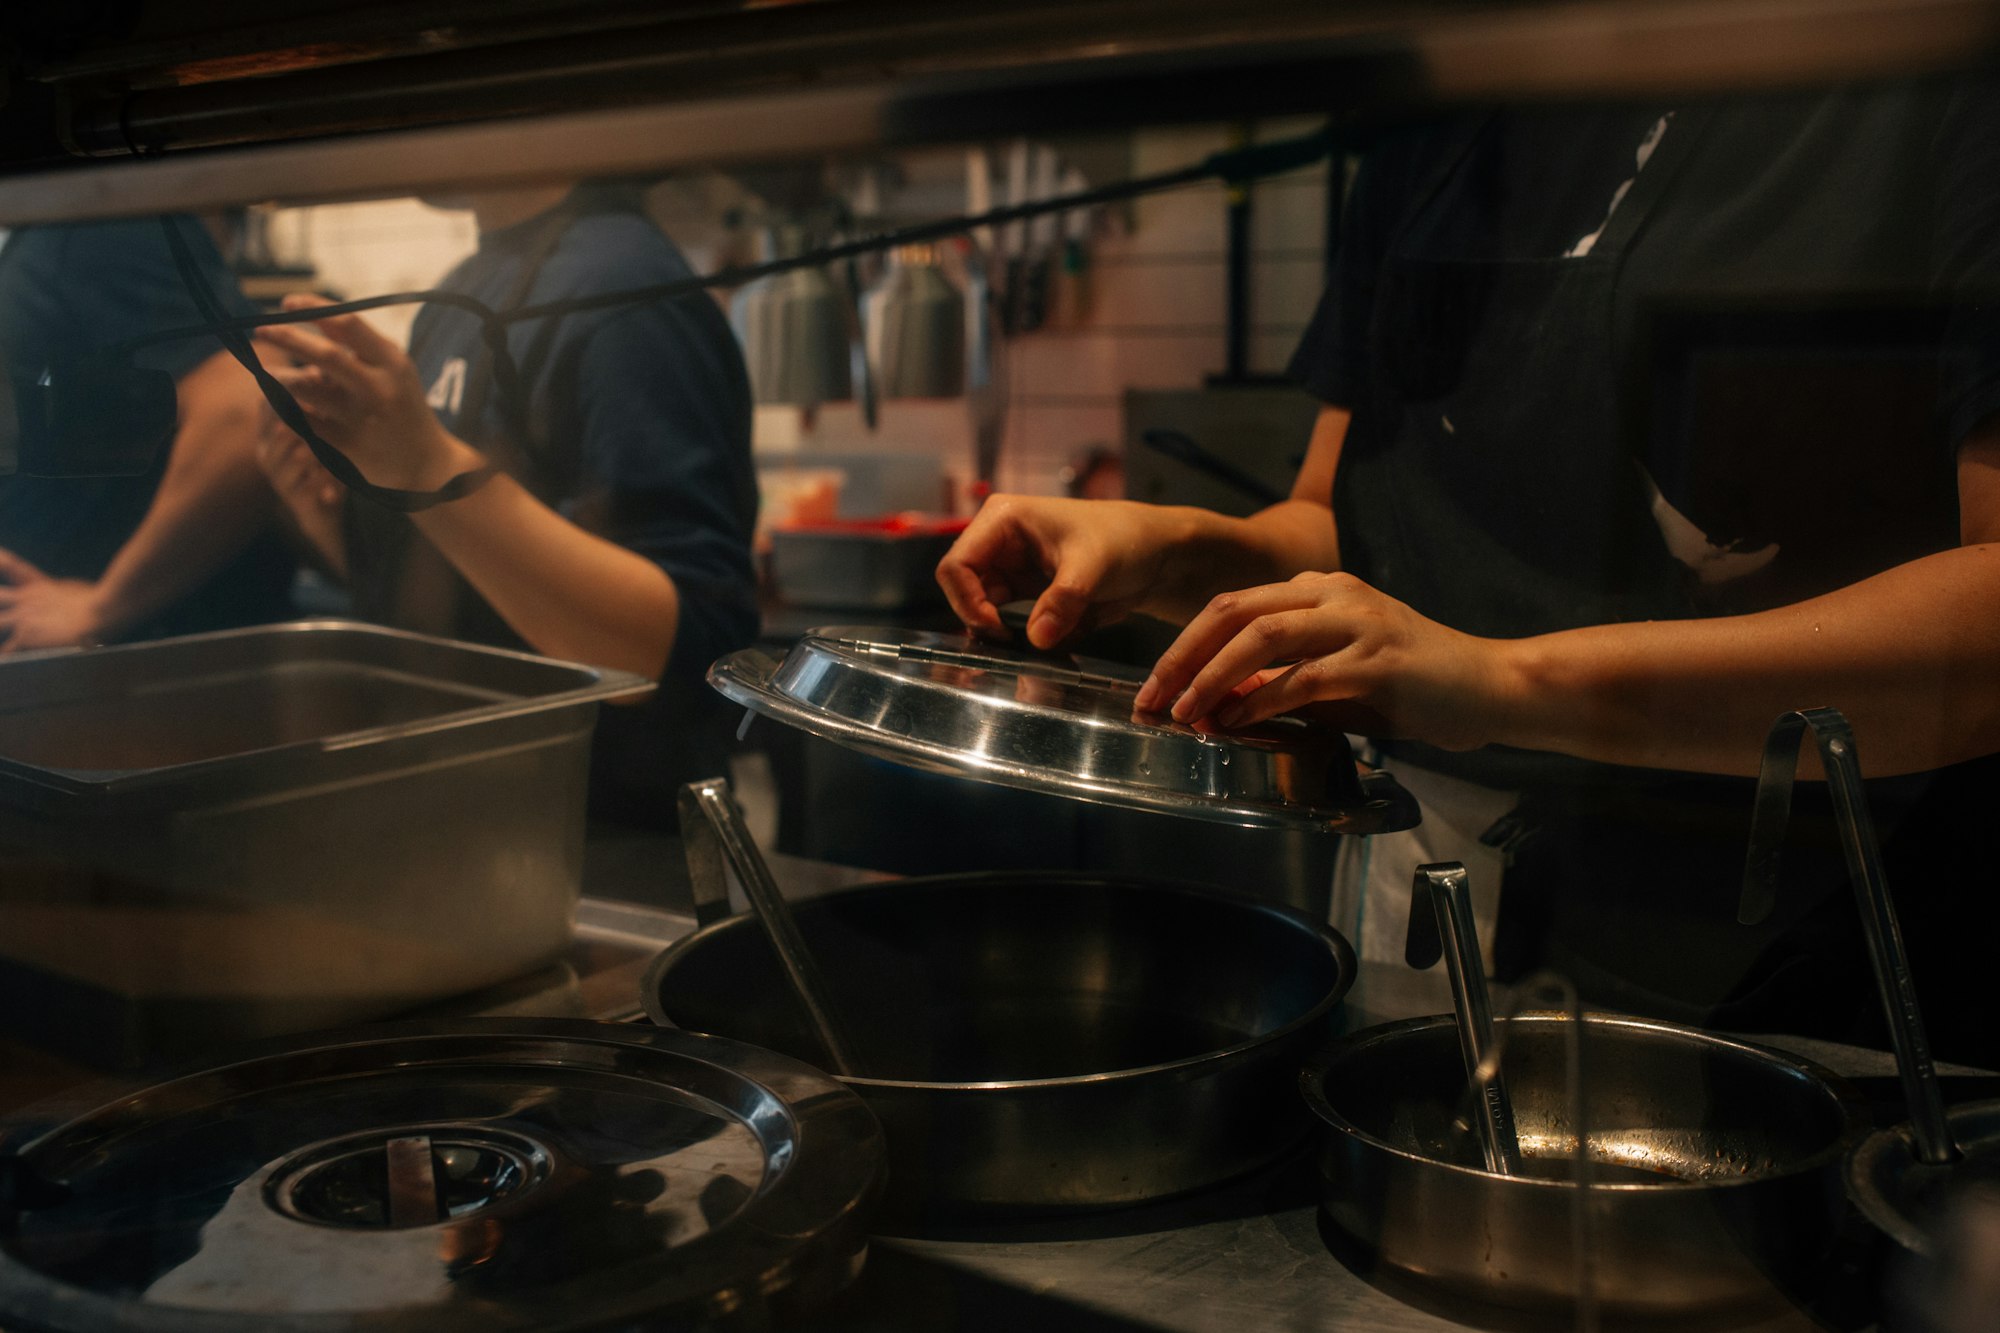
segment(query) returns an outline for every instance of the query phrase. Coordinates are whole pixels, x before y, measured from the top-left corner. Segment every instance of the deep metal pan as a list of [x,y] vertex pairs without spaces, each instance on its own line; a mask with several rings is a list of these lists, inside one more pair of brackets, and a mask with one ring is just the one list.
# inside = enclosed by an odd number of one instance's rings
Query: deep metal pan
[[[1524,1170],[1513,1177],[1486,1170],[1469,1125],[1465,1070],[1454,1019],[1446,1015],[1381,1026],[1342,1039],[1312,1061],[1301,1081],[1308,1102],[1326,1127],[1319,1165],[1327,1221],[1366,1276],[1423,1285],[1432,1295],[1568,1318],[1584,1299],[1610,1317],[1700,1317],[1785,1305],[1827,1255],[1843,1213],[1841,1162],[1863,1122],[1857,1097],[1828,1071],[1780,1052],[1674,1025],[1599,1014],[1586,1016],[1581,1046],[1589,1189],[1581,1204],[1571,1172],[1576,1143],[1567,1090],[1566,1014],[1528,1014],[1504,1021],[1506,1074]],[[1579,1222],[1590,1262],[1579,1266]]]
[[[1299,1066],[1329,1033],[1328,1019],[1354,979],[1354,955],[1343,938],[1293,912],[1175,885],[1070,874],[972,874],[900,880],[832,893],[795,904],[797,923],[842,1016],[862,1074],[844,1079],[881,1118],[890,1151],[888,1211],[902,1220],[981,1213],[1097,1208],[1151,1200],[1203,1188],[1261,1166],[1300,1142],[1312,1124],[1295,1086]],[[758,923],[744,915],[711,924],[672,946],[652,966],[642,991],[654,1021],[745,1041],[820,1063],[825,1059]]]

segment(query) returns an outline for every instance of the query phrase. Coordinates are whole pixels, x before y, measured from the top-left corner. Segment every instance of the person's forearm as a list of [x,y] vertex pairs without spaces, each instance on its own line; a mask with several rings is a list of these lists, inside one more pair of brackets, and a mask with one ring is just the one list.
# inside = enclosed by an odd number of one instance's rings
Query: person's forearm
[[151,618],[208,578],[245,547],[274,514],[273,498],[254,453],[260,401],[254,380],[222,352],[181,380],[182,418],[162,480],[144,518],[105,569],[95,588],[100,638],[115,638]]
[[416,525],[525,641],[546,655],[659,677],[670,657],[678,628],[679,596],[673,581],[658,565],[573,525],[503,474],[464,498],[416,514]]
[[1333,572],[1339,568],[1339,552],[1331,514],[1326,505],[1290,498],[1246,518],[1231,518],[1208,510],[1189,507],[1162,508],[1159,521],[1167,527],[1166,556],[1157,590],[1142,603],[1142,611],[1176,623],[1186,623],[1216,595],[1246,587],[1282,581],[1306,571]]
[[1864,770],[1873,775],[1919,771],[2000,751],[2000,543],[1959,548],[1913,561],[1846,588],[1788,607],[1741,617],[1591,627],[1503,643],[1499,648],[1491,741],[1623,764],[1748,776],[1757,771],[1764,734],[1777,715],[1793,709],[1829,704],[1853,722]]

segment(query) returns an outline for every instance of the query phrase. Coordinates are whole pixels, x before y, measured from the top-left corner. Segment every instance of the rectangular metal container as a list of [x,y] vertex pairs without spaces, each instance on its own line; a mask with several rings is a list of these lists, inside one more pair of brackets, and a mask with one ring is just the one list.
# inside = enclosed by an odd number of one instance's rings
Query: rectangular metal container
[[0,658],[0,1004],[17,1033],[117,1066],[230,1040],[372,1018],[503,981],[547,964],[565,950],[580,886],[590,737],[599,701],[642,693],[651,685],[637,676],[347,622],[309,621],[88,651]]
[[771,583],[780,599],[792,606],[861,611],[892,611],[943,605],[946,599],[934,576],[939,561],[947,554],[965,525],[962,521],[896,526],[892,520],[854,520],[828,525],[772,530],[771,535]]

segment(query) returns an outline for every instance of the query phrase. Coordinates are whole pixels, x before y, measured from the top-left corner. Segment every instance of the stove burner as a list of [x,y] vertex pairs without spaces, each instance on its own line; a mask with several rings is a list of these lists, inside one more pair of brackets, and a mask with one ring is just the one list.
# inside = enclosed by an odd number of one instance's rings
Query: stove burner
[[277,1168],[266,1194],[277,1211],[303,1221],[341,1228],[389,1230],[429,1226],[470,1216],[526,1192],[547,1176],[550,1153],[531,1139],[472,1125],[429,1125],[367,1132],[311,1145]]

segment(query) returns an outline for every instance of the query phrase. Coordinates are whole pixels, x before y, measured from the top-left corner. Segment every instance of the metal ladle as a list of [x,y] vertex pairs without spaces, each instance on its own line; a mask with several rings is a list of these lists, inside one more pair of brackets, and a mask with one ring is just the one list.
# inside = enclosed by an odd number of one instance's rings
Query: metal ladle
[[1509,1176],[1521,1174],[1520,1152],[1513,1108],[1494,1056],[1495,1038],[1491,1004],[1479,948],[1467,872],[1462,862],[1423,864],[1415,870],[1405,956],[1410,967],[1425,971],[1444,956],[1456,1014],[1460,1044],[1468,1078],[1479,1106],[1476,1128],[1488,1171]]
[[1933,1216],[1959,1182],[2000,1165],[2000,1101],[1971,1103],[1945,1109],[1894,907],[1887,891],[1876,836],[1866,808],[1853,733],[1845,718],[1833,708],[1812,708],[1782,715],[1771,727],[1762,762],[1739,918],[1749,925],[1765,919],[1774,906],[1781,845],[1788,816],[1801,734],[1812,730],[1834,799],[1844,852],[1860,909],[1880,996],[1887,1018],[1911,1122],[1872,1133],[1849,1154],[1846,1164],[1848,1193],[1870,1221],[1899,1245],[1916,1254],[1934,1254]]
[[1750,926],[1767,919],[1775,905],[1783,839],[1788,821],[1801,737],[1809,728],[1817,744],[1834,803],[1844,855],[1852,881],[1911,1119],[1919,1161],[1932,1165],[1951,1163],[1958,1155],[1947,1126],[1941,1094],[1896,914],[1888,894],[1875,832],[1868,814],[1852,727],[1837,709],[1820,707],[1789,712],[1776,719],[1767,736],[1755,799],[1739,921]]
[[677,797],[698,921],[705,926],[730,914],[725,862],[735,873],[776,954],[783,973],[826,1052],[835,1074],[857,1077],[860,1071],[824,980],[769,869],[758,850],[725,778],[713,778],[685,785]]

